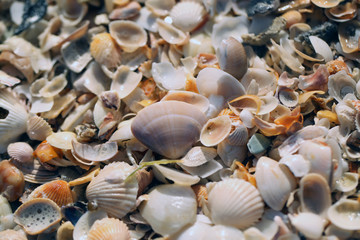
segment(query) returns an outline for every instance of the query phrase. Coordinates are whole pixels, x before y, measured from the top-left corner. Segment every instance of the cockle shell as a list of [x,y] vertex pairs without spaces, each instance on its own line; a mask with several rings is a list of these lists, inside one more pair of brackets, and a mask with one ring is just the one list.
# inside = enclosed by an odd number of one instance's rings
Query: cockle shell
[[124,162],[117,162],[108,165],[91,181],[86,190],[86,196],[93,209],[101,209],[107,212],[109,216],[113,216],[119,218],[121,218],[127,214],[135,205],[138,189],[138,184],[135,176],[125,179],[136,169]]
[[134,22],[126,20],[116,20],[118,21],[113,21],[109,24],[109,28],[110,34],[121,47],[124,51],[128,52],[132,52],[141,47],[145,46],[145,45],[147,41],[147,34],[143,28]]
[[154,231],[164,236],[170,235],[176,233],[182,228],[189,224],[193,224],[196,219],[196,212],[197,204],[193,190],[188,186],[182,186],[174,184],[165,184],[156,187],[150,191],[147,201],[140,206],[140,212],[143,218],[150,224]]
[[291,192],[295,189],[296,185],[295,179],[291,172],[285,167],[283,167],[277,162],[267,157],[261,157],[258,161],[256,168],[256,172],[255,176],[257,185],[261,195],[265,202],[270,207],[275,210],[281,210],[289,197]]
[[74,195],[69,186],[68,183],[62,180],[56,180],[44,184],[34,189],[28,197],[27,200],[29,200],[37,198],[45,198],[49,199],[53,201],[60,207],[62,207],[75,202],[75,200]]
[[7,240],[28,240],[28,239],[23,231],[18,231],[11,229],[7,229],[9,230],[1,231],[0,232],[0,239]]
[[87,239],[92,240],[130,240],[130,234],[128,228],[125,223],[119,220],[120,219],[108,218],[105,218],[95,221],[88,233]]
[[214,146],[218,144],[222,141],[230,134],[231,128],[231,121],[228,115],[223,115],[215,118],[209,119],[205,125],[203,127],[200,134],[200,140],[203,145],[208,147],[210,146]]
[[360,204],[358,201],[354,200],[346,199],[342,199],[337,202],[330,207],[327,212],[328,219],[332,222],[331,223],[338,227],[342,229],[349,230],[359,230],[360,228]]
[[35,140],[43,141],[44,140],[50,135],[53,133],[52,129],[48,122],[44,119],[43,118],[36,115],[34,115],[27,120],[27,131],[26,131],[30,139]]
[[328,87],[329,91],[329,95],[333,97],[339,102],[341,102],[345,96],[345,95],[350,93],[355,94],[356,92],[356,82],[347,74],[345,70],[342,70],[330,76],[329,75]]
[[102,210],[97,210],[95,211],[88,211],[79,218],[75,225],[72,237],[74,240],[78,240],[87,239],[87,236],[93,224],[98,220],[100,220],[108,217],[106,212]]
[[23,193],[25,184],[24,179],[23,173],[14,165],[9,161],[7,160],[2,160],[0,163],[0,192],[10,201],[14,201],[19,198],[22,194]]
[[[264,204],[259,192],[256,188],[246,181],[239,179],[227,179],[217,183],[210,190],[208,187],[208,198],[207,207],[209,211],[210,217],[215,224],[227,225],[242,229],[249,227],[261,218],[264,210]],[[225,195],[227,200],[224,200]]]
[[164,156],[171,158],[178,158],[184,155],[199,138],[201,129],[205,122],[205,116],[199,109],[192,105],[187,103],[176,101],[165,101],[153,104],[140,111],[133,121],[131,127],[133,135],[142,143],[154,151],[159,153]]
[[17,161],[21,163],[27,163],[32,162],[34,158],[33,155],[34,150],[33,149],[28,143],[24,142],[18,142],[14,143],[8,145],[7,151],[10,157]]
[[23,204],[16,210],[14,214],[15,222],[22,226],[27,233],[31,235],[35,235],[40,233],[46,230],[55,225],[60,221],[62,217],[61,211],[56,203],[49,199],[44,199],[38,198],[29,201]]
[[205,10],[203,6],[198,2],[194,1],[186,1],[184,2],[180,2],[175,5],[171,10],[170,12],[170,16],[172,19],[175,26],[186,32],[189,32],[197,28],[204,20],[205,14]]

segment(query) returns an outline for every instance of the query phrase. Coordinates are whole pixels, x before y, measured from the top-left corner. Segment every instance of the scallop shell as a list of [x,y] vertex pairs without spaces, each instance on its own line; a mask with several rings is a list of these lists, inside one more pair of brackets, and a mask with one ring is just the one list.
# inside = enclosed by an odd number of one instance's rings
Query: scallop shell
[[255,176],[257,185],[261,195],[265,202],[268,206],[275,210],[281,210],[285,204],[289,197],[291,192],[296,188],[296,184],[295,179],[291,172],[286,168],[280,166],[279,163],[267,157],[261,157],[258,161],[256,168],[256,172]]
[[94,208],[101,209],[107,212],[109,216],[121,218],[127,214],[135,205],[138,189],[138,184],[135,177],[131,177],[126,180],[126,178],[136,169],[126,163],[122,162],[117,162],[108,165],[91,181],[86,190],[86,196],[90,205]]
[[17,231],[12,229],[7,229],[9,230],[0,231],[0,239],[7,240],[28,240],[28,239],[25,234],[21,231]]
[[95,221],[88,233],[87,239],[92,240],[130,240],[130,234],[127,225],[123,222],[118,219],[110,218],[104,218],[99,220]]
[[45,198],[49,199],[53,201],[60,207],[62,207],[75,202],[75,200],[72,192],[67,182],[66,182],[62,180],[56,180],[44,184],[38,187],[34,190],[31,193],[28,197],[28,201],[29,200],[37,198]]
[[184,32],[168,23],[160,19],[157,19],[156,22],[158,26],[158,30],[160,35],[164,40],[170,44],[175,44],[182,45],[186,44],[189,37],[187,33],[186,35]]
[[87,237],[88,233],[91,228],[92,225],[98,220],[100,220],[108,217],[105,211],[99,210],[95,211],[88,211],[79,218],[75,225],[72,237],[74,240],[78,240],[87,239]]
[[164,156],[171,158],[178,158],[184,155],[199,138],[201,129],[205,122],[205,116],[199,109],[192,105],[183,102],[175,101],[165,101],[153,104],[140,111],[133,121],[131,127],[133,135],[142,143],[154,151],[159,153]]
[[147,34],[145,30],[135,22],[126,20],[116,20],[118,21],[113,21],[109,24],[109,28],[110,34],[115,40],[122,48],[124,51],[128,52],[132,52],[141,47],[145,46],[145,45],[147,41]]
[[18,142],[14,143],[8,145],[7,151],[10,157],[19,162],[23,163],[27,163],[32,162],[34,158],[33,155],[34,150],[33,149],[28,143],[24,142]]
[[19,198],[22,194],[23,193],[25,184],[24,179],[23,173],[14,165],[7,160],[2,160],[0,163],[0,192],[10,201],[14,201]]
[[209,107],[209,100],[205,97],[204,96],[194,92],[184,91],[169,91],[167,95],[166,95],[160,100],[163,101],[167,101],[171,100],[182,101],[193,105],[198,108],[199,108],[199,110],[205,113]]
[[[264,211],[264,204],[259,192],[252,184],[240,179],[227,179],[215,184],[215,186],[210,189],[208,187],[208,201],[207,206],[210,212],[210,217],[215,224],[231,226],[242,229],[249,227],[260,219]],[[226,201],[223,199],[226,198]]]
[[37,198],[39,199],[34,199],[27,202],[23,204],[16,210],[14,214],[14,218],[16,223],[23,227],[26,232],[31,235],[35,235],[41,233],[60,222],[62,217],[61,210],[56,203],[49,199],[45,199]]
[[117,44],[114,38],[108,33],[100,33],[94,36],[93,35],[92,41],[90,45],[90,51],[96,62],[97,62],[101,65],[105,65],[108,69],[116,69],[121,63],[121,50],[119,46]]
[[337,202],[330,207],[327,212],[328,219],[332,222],[331,223],[338,227],[342,229],[349,230],[360,230],[360,204],[358,201],[354,200],[346,199],[342,199]]
[[175,5],[171,10],[170,12],[170,16],[172,19],[175,26],[186,32],[188,32],[192,31],[198,27],[204,20],[205,14],[205,10],[203,6],[198,2],[194,1],[187,1],[183,2],[180,2]]
[[44,140],[50,135],[53,133],[52,129],[48,122],[44,119],[43,118],[36,115],[34,115],[27,120],[27,131],[26,131],[30,139],[35,140],[43,141]]
[[231,128],[232,127],[230,118],[226,115],[222,115],[212,119],[209,119],[205,125],[203,127],[200,134],[200,140],[203,145],[208,147],[210,146],[214,146],[218,144],[222,141],[230,134]]
[[330,76],[329,77],[328,85],[329,95],[334,98],[339,102],[341,102],[345,96],[345,95],[350,93],[355,94],[356,92],[356,82],[347,74],[345,70],[342,70],[338,72],[337,73]]

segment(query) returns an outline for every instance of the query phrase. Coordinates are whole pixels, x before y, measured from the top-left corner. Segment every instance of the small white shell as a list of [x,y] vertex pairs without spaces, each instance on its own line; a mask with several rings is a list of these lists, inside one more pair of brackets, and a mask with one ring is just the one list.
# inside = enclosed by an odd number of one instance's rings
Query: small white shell
[[264,204],[259,192],[253,185],[241,179],[227,179],[217,183],[210,190],[208,187],[208,198],[207,207],[210,213],[210,217],[215,224],[227,225],[242,229],[244,229],[250,226],[260,219],[264,211]]
[[284,106],[289,107],[294,107],[298,104],[299,94],[295,91],[293,89],[287,88],[280,88],[279,92],[278,93],[278,97],[280,101]]
[[197,146],[189,150],[185,156],[182,159],[183,162],[181,164],[188,167],[196,167],[201,165],[204,164],[210,160],[214,159],[217,155],[216,149],[212,148]]
[[316,239],[320,238],[323,231],[324,227],[325,224],[323,219],[319,216],[315,214],[311,213],[301,213],[295,216],[291,215],[289,215],[289,217],[292,225],[299,231],[304,234],[306,238]]
[[335,98],[338,102],[342,101],[346,94],[350,93],[355,94],[356,92],[356,82],[347,74],[345,70],[341,70],[335,74],[329,76],[328,85],[328,87],[329,95]]
[[342,199],[337,202],[330,207],[327,212],[327,215],[329,219],[332,223],[333,224],[342,229],[349,230],[360,230],[360,204],[358,201],[354,200],[346,199]]
[[167,90],[175,90],[182,89],[185,87],[186,79],[186,73],[182,67],[175,69],[173,65],[169,62],[165,62],[157,63],[153,62],[151,72],[155,81],[158,85],[159,86],[166,89]]
[[126,97],[137,87],[140,82],[142,78],[142,73],[137,73],[130,70],[129,67],[125,66],[120,66],[116,71],[113,77],[113,81],[112,81],[110,89],[113,90],[117,91],[118,94],[121,99]]
[[293,154],[295,155],[288,155],[280,159],[279,163],[282,164],[286,165],[294,175],[296,177],[302,177],[307,174],[310,170],[310,166],[311,166],[310,162],[301,155],[297,154]]
[[151,167],[153,168],[154,176],[160,181],[165,183],[169,182],[165,179],[168,179],[172,181],[176,184],[178,185],[189,186],[193,185],[199,182],[200,178],[196,176],[193,176],[183,172],[167,167],[159,165],[155,165]]
[[156,23],[157,23],[160,36],[167,42],[171,44],[175,44],[182,45],[186,43],[188,39],[188,35],[184,33],[184,32],[168,23],[160,19],[157,19]]
[[32,162],[34,158],[33,155],[33,149],[28,143],[24,142],[17,142],[15,143],[9,144],[8,148],[7,149],[9,156],[19,162],[24,164]]
[[271,91],[275,91],[276,87],[277,81],[275,74],[259,68],[249,68],[245,74],[240,81],[246,90],[247,89],[254,78],[259,85],[259,90],[258,95],[264,95]]
[[208,230],[204,232],[204,238],[202,239],[213,240],[236,240],[245,239],[242,231],[234,227],[221,225],[215,225]]
[[202,23],[204,19],[205,11],[204,7],[198,2],[194,1],[183,1],[185,2],[180,2],[175,5],[171,10],[170,12],[170,16],[172,19],[175,26],[186,32],[190,32],[196,28]]
[[231,121],[228,115],[222,115],[215,118],[209,119],[205,125],[203,127],[200,134],[200,140],[203,145],[208,147],[210,146],[214,146],[218,144],[224,140],[230,133],[232,125],[231,126]]
[[358,173],[346,172],[345,172],[342,177],[335,182],[335,187],[338,191],[345,192],[349,192],[355,189],[357,189],[356,188],[358,184],[359,175]]
[[54,133],[47,137],[46,139],[48,143],[54,147],[66,150],[71,150],[72,148],[72,141],[76,141],[76,134],[72,132],[64,131],[65,132],[60,132]]

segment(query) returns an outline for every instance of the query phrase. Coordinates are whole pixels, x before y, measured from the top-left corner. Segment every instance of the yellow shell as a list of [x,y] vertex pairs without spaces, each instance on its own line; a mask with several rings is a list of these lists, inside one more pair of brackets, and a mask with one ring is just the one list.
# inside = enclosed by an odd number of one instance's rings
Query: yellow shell
[[88,234],[88,240],[130,240],[130,234],[127,225],[123,222],[118,219],[112,218],[104,218],[96,221],[91,228]]
[[121,61],[120,49],[116,42],[109,33],[99,33],[93,37],[92,41],[90,45],[90,50],[91,54],[95,59],[95,61],[102,65],[104,65],[108,68],[110,69],[112,68],[116,68],[120,65]]

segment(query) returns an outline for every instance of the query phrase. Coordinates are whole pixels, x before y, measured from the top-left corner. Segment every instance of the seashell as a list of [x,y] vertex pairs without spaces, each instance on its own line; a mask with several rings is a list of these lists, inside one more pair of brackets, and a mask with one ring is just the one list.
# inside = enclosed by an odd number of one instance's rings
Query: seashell
[[105,211],[99,210],[95,211],[88,211],[79,218],[75,225],[72,237],[75,240],[87,239],[88,234],[91,228],[96,221],[99,220],[103,219],[108,217]]
[[140,47],[142,47],[146,45],[147,39],[147,35],[144,29],[136,23],[131,21],[125,20],[118,20],[116,21],[112,21],[109,25],[109,29],[111,37],[113,37],[117,43],[126,52],[132,52],[136,50]]
[[280,88],[278,94],[279,101],[285,106],[288,107],[294,107],[298,104],[299,94],[295,91],[293,89],[287,88]]
[[325,235],[328,236],[335,236],[340,239],[344,239],[351,238],[351,236],[353,233],[353,231],[351,230],[346,230],[339,228],[333,224],[330,224],[325,230]]
[[39,198],[45,198],[49,199],[53,201],[60,207],[66,206],[66,205],[74,203],[75,201],[74,195],[69,186],[68,183],[62,180],[55,180],[50,182],[49,182],[42,185],[33,190],[29,196],[28,195],[27,201],[32,199]]
[[9,51],[2,51],[0,55],[0,62],[3,64],[7,64],[14,67],[20,72],[20,76],[22,76],[27,79],[28,82],[32,82],[34,77],[33,68],[32,70],[31,61],[28,57],[20,57]]
[[72,141],[75,141],[76,139],[76,134],[72,132],[66,131],[62,132],[53,133],[46,138],[46,141],[53,147],[65,150],[70,150],[73,148],[72,145]]
[[[210,231],[210,230],[212,227],[205,221],[209,221],[205,215],[197,215],[197,218],[195,223],[194,224],[175,234],[170,236],[170,239],[183,240],[194,238],[195,239],[203,239],[206,232]],[[207,219],[202,219],[205,218]]]
[[358,201],[347,199],[341,199],[330,207],[327,212],[328,219],[332,222],[331,223],[340,228],[346,230],[359,230],[360,226],[359,223],[360,219],[359,218],[360,204]]
[[[207,207],[210,212],[210,217],[215,224],[231,226],[242,229],[249,227],[261,218],[264,211],[264,205],[259,192],[256,188],[246,181],[239,179],[227,179],[217,183],[210,190],[208,186],[208,198]],[[227,201],[224,201],[224,196],[227,196]]]
[[158,85],[159,86],[166,89],[167,90],[173,90],[182,89],[185,87],[186,79],[186,73],[183,68],[179,68],[175,69],[173,65],[169,62],[163,62],[161,63],[153,63],[151,72],[153,77],[155,81]]
[[356,92],[356,83],[343,69],[335,74],[329,76],[328,86],[329,90],[329,95],[334,98],[339,102],[341,102],[346,95],[350,93],[355,94]]
[[315,214],[311,213],[299,213],[297,216],[289,215],[290,220],[292,225],[299,231],[304,234],[305,237],[313,239],[317,239],[320,238],[324,229],[324,224],[325,226],[324,220],[319,216]]
[[295,155],[287,155],[281,158],[279,162],[279,164],[283,164],[286,165],[296,178],[297,177],[302,177],[306,175],[310,170],[310,162],[301,155],[297,154],[293,154]]
[[347,132],[349,132],[354,129],[355,125],[356,117],[356,109],[354,109],[353,105],[348,102],[350,101],[343,101],[336,105],[335,110],[339,123],[340,121],[340,125],[341,129],[343,129]]
[[151,32],[157,32],[158,28],[156,21],[157,19],[156,15],[155,15],[145,7],[144,9],[144,7],[140,9],[139,15],[136,19],[135,22],[145,29]]
[[197,204],[193,190],[187,186],[182,186],[174,184],[165,184],[163,185],[159,185],[149,192],[148,199],[140,207],[140,214],[150,225],[154,231],[164,236],[174,234],[187,225],[195,223],[196,217],[196,212]]
[[292,25],[303,22],[303,17],[301,13],[299,11],[295,10],[289,10],[280,16],[286,20],[286,28],[290,28]]
[[102,144],[94,145],[84,144],[73,141],[72,144],[72,153],[75,157],[84,161],[99,162],[106,161],[112,158],[117,154],[118,150],[118,146],[116,142],[107,142]]
[[0,195],[0,232],[1,232],[7,229],[11,229],[15,227],[16,225],[13,220],[13,213],[10,204],[6,198],[2,195]]
[[106,239],[111,240],[130,240],[130,235],[129,230],[126,224],[118,219],[110,218],[102,218],[104,219],[96,220],[89,231],[87,238],[87,239],[92,240],[104,240]]
[[42,163],[44,163],[48,162],[53,159],[57,159],[61,158],[62,154],[62,153],[59,149],[52,146],[45,140],[46,141],[44,141],[38,145],[34,152],[34,156]]
[[0,191],[8,200],[12,202],[19,198],[22,194],[24,190],[24,184],[25,186],[24,177],[21,171],[14,165],[7,160],[2,160],[0,163],[0,174],[1,178],[0,185]]
[[17,142],[8,145],[7,151],[10,157],[15,160],[22,163],[30,163],[34,160],[33,155],[34,150],[33,149],[28,143],[24,142]]
[[57,0],[59,8],[61,21],[63,22],[65,26],[74,26],[81,22],[81,21],[85,16],[87,12],[88,8],[88,5],[84,3],[80,3],[75,0]]
[[[341,22],[338,28],[338,35],[341,48],[344,53],[354,53],[359,51],[358,41],[360,34],[360,22],[355,20],[351,20],[353,21],[342,23]],[[351,29],[351,33],[350,35],[349,29]]]
[[236,112],[241,112],[237,109],[244,110],[242,109],[246,109],[248,110],[254,114],[258,114],[260,110],[262,103],[259,97],[255,95],[243,95],[234,99],[229,102],[229,106],[233,109],[236,109]]
[[0,70],[0,83],[5,85],[8,86],[12,87],[13,86],[20,83],[21,81],[21,80],[15,77],[9,75],[5,72]]
[[342,177],[335,182],[335,189],[342,192],[350,192],[356,188],[358,184],[358,180],[359,176],[358,173],[345,172]]
[[283,167],[277,162],[267,157],[261,157],[258,161],[256,168],[256,173],[255,175],[257,186],[263,199],[268,206],[275,210],[281,210],[285,204],[291,193],[296,187],[296,183],[294,177],[288,169]]
[[246,158],[247,154],[247,149],[246,145],[234,145],[230,144],[228,140],[226,138],[225,140],[219,143],[217,148],[217,152],[223,162],[226,166],[230,167],[235,160],[241,162]]
[[27,238],[25,234],[21,231],[17,231],[12,229],[7,229],[9,230],[0,231],[0,239],[9,240],[27,240]]
[[204,7],[198,2],[192,1],[189,1],[185,2],[180,2],[173,6],[170,12],[170,16],[172,20],[174,25],[180,29],[185,32],[189,32],[194,30],[202,24],[205,19],[205,12],[206,14]]
[[168,23],[160,19],[157,19],[156,22],[158,26],[158,30],[160,35],[164,40],[170,44],[172,44],[183,45],[187,43],[189,36],[189,35],[184,33],[184,32]]
[[36,115],[29,117],[29,119],[27,121],[27,129],[26,131],[30,139],[35,140],[43,141],[44,140],[50,135],[53,133],[52,129],[48,122],[41,117],[40,117]]
[[92,59],[91,55],[89,51],[89,44],[88,40],[84,37],[74,41],[68,42],[62,45],[61,50],[61,54],[67,67],[72,71],[78,73],[80,73],[88,64]]
[[126,66],[120,66],[116,71],[113,77],[113,81],[112,81],[110,89],[116,91],[121,99],[127,97],[137,86],[140,82],[142,78],[142,74],[140,73],[136,73],[132,71]]
[[101,33],[94,35],[90,44],[90,52],[93,57],[94,57],[95,61],[102,65],[106,66],[109,70],[116,69],[121,63],[121,50],[119,46],[117,44],[114,38],[108,33]]
[[15,222],[24,228],[25,232],[31,235],[35,235],[41,233],[60,222],[62,217],[61,210],[56,203],[49,199],[45,199],[37,198],[39,199],[34,199],[27,202],[23,204],[16,210],[14,214],[14,218]]
[[342,1],[338,0],[332,0],[328,1],[318,0],[311,0],[312,3],[317,6],[321,8],[330,8],[335,7]]
[[303,90],[309,91],[316,90],[327,91],[328,87],[328,83],[329,73],[325,65],[320,65],[316,72],[308,76],[300,76],[299,81],[299,88]]
[[180,163],[178,164],[184,171],[189,173],[194,176],[197,176],[202,178],[206,178],[214,174],[220,170],[223,169],[223,165],[216,160],[212,159],[210,159],[205,163],[199,166],[195,167],[188,167]]
[[26,122],[28,118],[28,114],[25,107],[20,102],[18,98],[11,92],[5,89],[0,89],[0,107],[2,115],[0,122],[0,135],[3,137],[0,141],[0,153],[6,152],[7,147],[10,143],[15,141],[18,137],[26,131]]
[[146,4],[145,3],[146,8],[150,10],[154,15],[159,16],[164,16],[169,14],[170,10],[174,7],[175,3],[175,0],[164,1],[158,0],[150,0],[145,2]]
[[[142,143],[154,151],[157,152],[166,157],[173,158],[179,158],[185,154],[199,138],[201,129],[205,122],[205,115],[197,108],[187,103],[176,101],[165,101],[153,104],[140,111],[133,121],[131,126],[131,130],[134,136]],[[168,126],[168,128],[164,128],[163,125]],[[156,126],[163,126],[160,128]]]
[[200,134],[200,140],[203,145],[208,147],[210,146],[214,146],[218,144],[224,140],[230,133],[231,129],[231,121],[228,115],[223,115],[215,118],[209,119],[205,125],[203,127]]
[[167,179],[171,180],[174,184],[186,186],[190,186],[195,184],[199,182],[200,178],[196,176],[189,175],[189,174],[178,171],[177,170],[166,167],[159,165],[155,165],[152,167],[154,174],[154,176],[160,181],[166,183],[168,183]]
[[318,215],[326,218],[326,212],[331,205],[331,193],[328,182],[324,177],[319,174],[313,173],[309,173],[302,178],[300,182],[300,188],[299,193],[302,212],[310,212]]
[[129,3],[122,7],[113,9],[111,13],[109,15],[109,19],[112,20],[123,20],[130,19],[135,17],[140,14],[139,13],[141,9],[141,5],[137,2],[129,2]]
[[276,84],[277,80],[275,75],[263,69],[253,68],[249,68],[245,74],[242,78],[240,82],[245,87],[243,88],[248,89],[250,84],[253,79],[259,84],[259,90],[258,95],[261,96],[267,94],[268,92],[275,91],[276,87]]
[[282,125],[278,125],[274,123],[270,123],[261,119],[261,118],[255,116],[253,122],[255,123],[256,127],[258,127],[262,134],[263,134],[266,136],[274,136],[278,135],[283,134],[286,132],[286,127]]
[[92,209],[93,208],[103,210],[110,216],[121,218],[127,214],[134,207],[138,190],[138,184],[136,178],[132,177],[128,178],[129,176],[135,169],[126,163],[122,162],[117,162],[108,165],[103,169],[100,172],[96,177],[92,179],[86,190],[86,196]]
[[242,124],[237,124],[239,125],[235,125],[235,129],[228,135],[227,140],[229,143],[229,144],[238,146],[245,145],[248,141],[248,129]]
[[74,228],[73,224],[69,221],[67,221],[60,225],[60,226],[57,231],[56,235],[56,239],[59,240],[63,240],[72,239]]
[[315,53],[319,54],[320,55],[324,58],[325,62],[329,62],[333,60],[333,56],[332,51],[330,47],[327,42],[316,36],[309,36],[309,39],[314,49]]
[[214,159],[217,155],[216,149],[212,148],[197,146],[189,150],[186,155],[182,158],[182,160],[181,164],[188,167],[195,167],[200,166],[204,164],[210,160]]
[[338,22],[345,22],[350,20],[356,17],[357,15],[357,7],[355,2],[348,2],[344,3],[341,3],[335,7],[326,9],[325,11],[325,15],[331,20]]
[[221,225],[214,225],[208,230],[204,232],[204,238],[202,239],[215,240],[228,240],[245,239],[244,235],[242,231],[234,227]]
[[184,91],[170,91],[160,100],[163,101],[167,101],[172,100],[185,102],[195,106],[195,107],[199,108],[199,110],[205,113],[209,107],[209,100],[205,97],[199,94],[194,92]]

